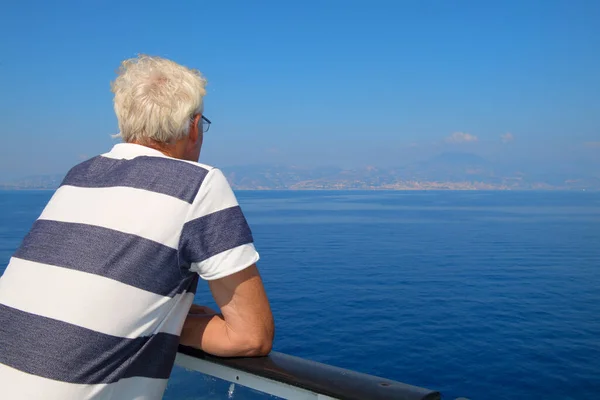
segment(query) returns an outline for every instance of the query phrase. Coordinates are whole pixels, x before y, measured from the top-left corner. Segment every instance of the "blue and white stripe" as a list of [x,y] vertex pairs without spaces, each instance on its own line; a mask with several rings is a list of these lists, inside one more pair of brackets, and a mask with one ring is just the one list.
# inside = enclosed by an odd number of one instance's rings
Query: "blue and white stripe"
[[13,256],[0,282],[0,375],[3,397],[14,399],[161,399],[173,364],[182,326],[193,299],[199,276],[207,280],[220,278],[244,269],[259,260],[250,230],[233,192],[219,169],[170,158],[155,150],[132,144],[118,144],[111,152],[84,162],[71,170]]

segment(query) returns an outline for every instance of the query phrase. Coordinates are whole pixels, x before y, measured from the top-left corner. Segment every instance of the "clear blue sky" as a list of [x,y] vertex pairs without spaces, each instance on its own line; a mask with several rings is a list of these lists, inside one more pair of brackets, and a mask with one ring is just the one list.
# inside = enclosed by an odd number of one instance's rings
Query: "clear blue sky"
[[205,113],[214,122],[206,138],[201,161],[222,167],[261,162],[282,162],[307,165],[333,164],[353,166],[376,165],[400,165],[445,151],[467,151],[507,163],[551,170],[600,168],[600,1],[550,1],[331,1],[72,1],[50,2],[19,0],[4,3],[0,15],[0,177],[63,172],[79,160],[108,150],[115,141],[108,135],[118,132],[109,85],[121,60],[142,53],[165,56],[202,71],[209,81]]

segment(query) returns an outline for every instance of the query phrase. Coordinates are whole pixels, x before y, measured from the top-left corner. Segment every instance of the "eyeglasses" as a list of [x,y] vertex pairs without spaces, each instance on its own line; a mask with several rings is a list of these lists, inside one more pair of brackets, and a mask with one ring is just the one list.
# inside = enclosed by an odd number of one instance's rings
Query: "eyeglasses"
[[211,124],[211,121],[203,115],[202,118],[202,124],[203,132],[208,132],[209,129]]

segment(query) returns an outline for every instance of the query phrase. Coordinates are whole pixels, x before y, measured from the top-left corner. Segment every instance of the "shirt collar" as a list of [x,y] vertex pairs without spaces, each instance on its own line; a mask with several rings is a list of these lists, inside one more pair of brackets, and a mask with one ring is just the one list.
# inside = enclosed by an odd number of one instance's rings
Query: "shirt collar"
[[149,147],[138,144],[130,143],[120,143],[115,145],[114,145],[110,152],[102,155],[107,157],[121,159],[131,159],[140,156],[150,156],[170,158],[168,156],[157,150]]

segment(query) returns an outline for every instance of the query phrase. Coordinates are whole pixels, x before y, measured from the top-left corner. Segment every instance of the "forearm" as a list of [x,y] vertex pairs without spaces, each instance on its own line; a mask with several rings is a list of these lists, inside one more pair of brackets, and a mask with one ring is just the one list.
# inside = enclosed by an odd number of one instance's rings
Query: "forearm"
[[215,315],[189,314],[185,321],[181,335],[180,342],[183,345],[198,348],[210,354],[223,357],[255,356],[264,355],[265,352],[246,339],[236,334],[228,325],[221,315]]

